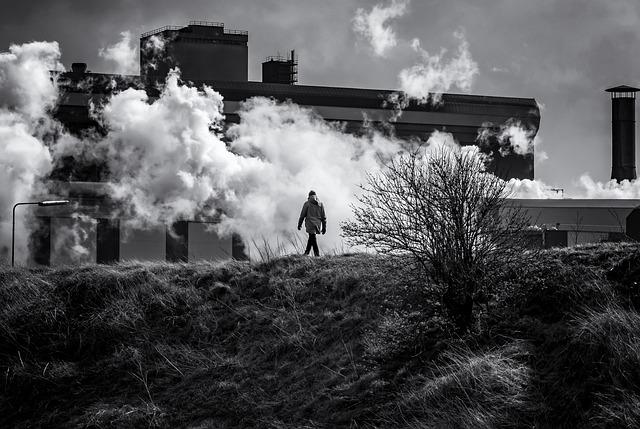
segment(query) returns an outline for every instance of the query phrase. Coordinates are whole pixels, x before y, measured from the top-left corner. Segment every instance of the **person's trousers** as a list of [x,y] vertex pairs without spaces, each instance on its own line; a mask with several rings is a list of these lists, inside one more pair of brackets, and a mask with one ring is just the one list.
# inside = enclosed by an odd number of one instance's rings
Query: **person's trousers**
[[306,249],[305,251],[305,255],[309,254],[311,249],[313,248],[313,251],[315,256],[319,256],[319,250],[315,233],[309,233],[309,236]]

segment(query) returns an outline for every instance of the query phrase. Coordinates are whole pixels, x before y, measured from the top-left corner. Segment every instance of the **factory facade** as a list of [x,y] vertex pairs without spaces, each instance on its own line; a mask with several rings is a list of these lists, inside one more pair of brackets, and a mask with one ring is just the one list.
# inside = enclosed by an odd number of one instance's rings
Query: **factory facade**
[[[100,125],[88,114],[91,103],[98,104],[114,92],[131,87],[144,88],[152,99],[158,96],[159,88],[172,67],[180,67],[182,79],[197,86],[208,85],[223,95],[225,120],[229,123],[239,122],[238,110],[241,102],[257,96],[292,102],[311,109],[327,121],[339,121],[348,133],[362,133],[365,120],[371,125],[391,130],[398,137],[424,140],[435,130],[450,132],[461,145],[478,144],[479,131],[489,129],[496,136],[501,128],[510,123],[517,123],[535,136],[540,123],[540,112],[535,99],[475,95],[443,94],[441,104],[408,103],[398,118],[390,99],[397,92],[388,90],[299,85],[297,81],[298,61],[293,50],[290,57],[269,57],[263,64],[263,78],[261,82],[248,80],[248,35],[246,31],[228,30],[220,23],[194,21],[183,27],[165,27],[142,34],[140,40],[140,76],[120,76],[88,72],[86,64],[74,63],[72,70],[59,77],[61,91],[55,116],[72,133],[80,134],[90,129],[100,131]],[[82,165],[69,158],[61,163],[51,175],[50,188],[51,195],[65,196],[77,204],[90,221],[88,226],[87,247],[90,251],[80,262],[109,263],[131,259],[146,260],[191,261],[201,259],[211,260],[246,257],[246,251],[238,237],[218,237],[209,226],[215,219],[183,220],[165,228],[151,230],[123,231],[120,220],[112,218],[101,165]],[[76,221],[67,206],[36,210],[39,225],[31,243],[32,263],[55,265],[79,261],[76,255],[65,255],[58,245],[64,232]],[[493,162],[489,168],[503,178],[534,179],[533,155],[502,154],[497,139],[493,138],[483,142],[482,150],[493,154]],[[554,228],[565,223],[545,218]]]

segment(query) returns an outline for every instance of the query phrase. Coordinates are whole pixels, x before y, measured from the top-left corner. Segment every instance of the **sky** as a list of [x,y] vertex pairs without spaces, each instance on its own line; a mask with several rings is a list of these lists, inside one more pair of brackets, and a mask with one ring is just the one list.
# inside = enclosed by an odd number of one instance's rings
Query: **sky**
[[[462,37],[477,68],[472,79],[453,86],[449,92],[467,92],[475,94],[535,98],[542,108],[542,119],[536,148],[547,153],[548,159],[536,161],[535,177],[550,186],[570,190],[577,186],[580,176],[586,173],[594,180],[605,182],[610,179],[611,159],[610,99],[603,89],[622,84],[640,87],[640,2],[636,0],[412,0],[322,0],[182,0],[112,0],[108,2],[91,0],[21,1],[1,0],[0,51],[7,51],[10,44],[34,41],[58,41],[62,52],[62,63],[69,69],[72,62],[86,62],[93,72],[116,72],[116,65],[104,55],[104,51],[120,41],[122,32],[129,31],[135,44],[140,33],[166,25],[186,25],[189,20],[223,21],[228,29],[249,30],[249,80],[261,80],[260,66],[265,57],[295,49],[299,57],[299,84],[391,89],[400,88],[400,72],[418,63],[425,51],[434,56],[447,49],[442,59],[455,58]],[[376,5],[396,10],[383,22],[386,33],[377,35],[378,45],[357,25],[359,13],[368,16]]]

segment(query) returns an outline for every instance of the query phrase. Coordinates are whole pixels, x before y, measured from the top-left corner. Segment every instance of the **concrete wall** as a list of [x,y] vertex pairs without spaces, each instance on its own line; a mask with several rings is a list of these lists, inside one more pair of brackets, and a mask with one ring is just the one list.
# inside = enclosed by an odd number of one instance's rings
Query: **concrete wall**
[[188,251],[189,261],[196,261],[203,260],[214,261],[227,260],[232,258],[233,249],[232,236],[220,237],[212,230],[213,224],[207,223],[201,223],[189,222],[188,226],[189,230],[189,234]]
[[120,261],[136,260],[143,261],[165,261],[165,253],[166,239],[164,226],[148,230],[135,230],[131,229],[125,230],[121,228],[120,233]]
[[77,219],[65,217],[43,217],[39,219],[39,226],[32,236],[30,248],[31,257],[28,265],[49,265],[53,266],[76,265],[87,263],[111,263],[121,261],[171,261],[175,262],[219,261],[243,258],[237,236],[219,237],[213,229],[213,223],[190,222],[178,222],[172,233],[164,226],[146,230],[120,228],[120,222],[116,220],[96,219],[86,219],[81,222]]

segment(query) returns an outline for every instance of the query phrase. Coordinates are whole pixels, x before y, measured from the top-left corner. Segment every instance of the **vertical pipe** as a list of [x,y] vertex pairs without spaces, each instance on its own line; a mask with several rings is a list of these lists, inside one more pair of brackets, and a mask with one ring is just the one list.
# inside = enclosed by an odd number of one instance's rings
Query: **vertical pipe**
[[12,216],[12,237],[11,266],[14,267],[14,263],[15,243],[15,212],[16,208],[19,204],[20,203],[13,205]]

